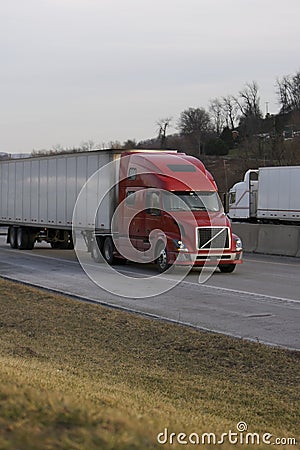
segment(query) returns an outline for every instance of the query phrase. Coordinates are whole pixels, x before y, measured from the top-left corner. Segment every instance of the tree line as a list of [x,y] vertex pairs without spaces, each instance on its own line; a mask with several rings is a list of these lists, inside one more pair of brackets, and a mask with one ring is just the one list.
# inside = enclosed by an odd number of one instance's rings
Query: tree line
[[[256,81],[247,82],[237,95],[228,95],[210,100],[208,109],[201,107],[190,107],[181,112],[177,121],[170,117],[159,119],[156,123],[156,137],[138,142],[134,139],[129,139],[122,143],[115,141],[105,144],[96,144],[90,140],[75,148],[64,148],[58,145],[47,151],[34,151],[33,155],[83,151],[87,151],[99,148],[129,149],[134,148],[178,148],[190,154],[200,157],[212,155],[226,155],[230,152],[234,156],[245,158],[262,158],[276,161],[280,164],[287,163],[300,163],[300,135],[298,138],[300,127],[300,71],[292,75],[286,75],[276,80],[276,91],[279,107],[279,113],[272,115],[267,111],[264,116],[260,103],[259,86]],[[176,129],[177,133],[167,134],[171,126]]]
[[[286,75],[276,80],[276,93],[279,106],[278,114],[270,114],[267,107],[266,114],[263,113],[260,103],[259,87],[257,81],[247,82],[237,95],[230,95],[211,99],[207,110],[202,107],[189,107],[180,113],[179,119],[175,120],[171,117],[162,118],[156,122],[157,130],[157,137],[138,142],[129,139],[122,144],[118,142],[111,143],[113,148],[173,148],[177,148],[199,157],[203,157],[211,155],[226,155],[230,152],[235,156],[244,158],[266,159],[281,164],[300,163],[300,71],[293,75]],[[168,129],[172,126],[177,129],[177,133],[168,134]]]

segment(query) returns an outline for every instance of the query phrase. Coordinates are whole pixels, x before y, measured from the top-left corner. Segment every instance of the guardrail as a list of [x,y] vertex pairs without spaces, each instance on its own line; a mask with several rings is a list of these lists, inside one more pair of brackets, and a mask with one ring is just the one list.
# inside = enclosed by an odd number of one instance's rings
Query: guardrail
[[233,221],[232,226],[233,232],[237,234],[243,241],[243,247],[245,251],[250,252],[287,256],[300,257],[300,226],[259,224],[236,223]]

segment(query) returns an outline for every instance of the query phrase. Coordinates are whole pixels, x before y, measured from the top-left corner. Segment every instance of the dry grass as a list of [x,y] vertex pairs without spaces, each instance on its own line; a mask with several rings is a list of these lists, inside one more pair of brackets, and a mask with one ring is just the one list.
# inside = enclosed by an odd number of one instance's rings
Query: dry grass
[[[87,304],[6,281],[0,281],[0,450],[71,449],[85,450],[108,449],[132,449],[141,450],[161,448],[155,437],[166,427],[173,432],[212,432],[220,434],[236,427],[237,422],[243,420],[248,423],[250,432],[269,432],[278,437],[297,437],[300,416],[298,392],[299,384],[299,354],[214,334],[203,333],[187,328],[151,320],[94,305]],[[223,444],[222,449],[232,448],[231,444]],[[173,444],[167,448],[182,448]]]

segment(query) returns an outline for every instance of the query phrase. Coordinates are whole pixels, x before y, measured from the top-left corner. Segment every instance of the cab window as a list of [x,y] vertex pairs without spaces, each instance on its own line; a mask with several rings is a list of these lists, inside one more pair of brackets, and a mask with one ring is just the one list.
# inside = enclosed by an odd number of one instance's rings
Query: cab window
[[149,191],[151,192],[147,192],[146,197],[146,211],[148,214],[155,215],[160,215],[160,197],[159,192],[153,191]]
[[126,205],[130,206],[134,206],[135,202],[135,199],[136,195],[135,191],[128,191],[126,195]]

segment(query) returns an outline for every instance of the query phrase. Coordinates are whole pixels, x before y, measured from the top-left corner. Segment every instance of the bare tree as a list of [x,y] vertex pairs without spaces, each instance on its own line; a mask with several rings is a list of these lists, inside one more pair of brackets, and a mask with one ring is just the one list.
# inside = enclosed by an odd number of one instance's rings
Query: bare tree
[[166,117],[168,118],[164,118],[157,121],[156,124],[158,127],[158,138],[160,141],[160,148],[162,148],[162,149],[166,147],[167,136],[166,135],[168,126],[169,127],[172,120],[172,117]]
[[277,93],[280,105],[281,105],[281,113],[287,113],[293,111],[300,111],[300,71],[293,75],[286,75],[281,79],[277,79],[276,86],[277,84]]
[[80,146],[80,151],[89,151],[93,150],[97,147],[95,143],[93,142],[95,141],[89,140],[87,141],[83,141]]
[[238,106],[235,99],[232,95],[228,95],[228,96],[222,98],[222,105],[224,112],[225,119],[227,127],[231,129],[232,130],[236,127],[236,123],[238,119]]
[[114,150],[118,150],[122,148],[122,145],[120,141],[116,140],[117,141],[110,141],[108,144],[108,148]]
[[52,153],[53,154],[58,153],[62,153],[66,151],[66,148],[64,147],[60,144],[55,144],[54,146],[53,144],[50,150],[48,150],[48,153]]
[[259,89],[258,84],[254,81],[251,83],[246,83],[244,88],[239,93],[239,97],[235,99],[238,106],[241,112],[244,117],[251,117],[262,118],[262,113],[260,107],[260,99],[258,93]]
[[209,110],[211,118],[213,122],[213,126],[217,134],[220,135],[224,126],[225,122],[225,116],[226,114],[221,100],[217,98],[210,100]]
[[185,136],[189,136],[197,145],[197,149],[199,156],[203,150],[204,138],[205,134],[209,133],[211,123],[210,122],[210,115],[206,112],[204,108],[189,108],[181,113],[178,125],[181,134]]
[[137,143],[135,139],[127,139],[127,140],[123,142],[122,148],[125,149],[133,149],[137,148]]

